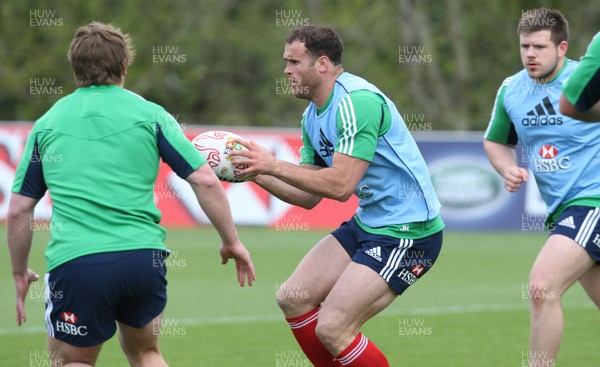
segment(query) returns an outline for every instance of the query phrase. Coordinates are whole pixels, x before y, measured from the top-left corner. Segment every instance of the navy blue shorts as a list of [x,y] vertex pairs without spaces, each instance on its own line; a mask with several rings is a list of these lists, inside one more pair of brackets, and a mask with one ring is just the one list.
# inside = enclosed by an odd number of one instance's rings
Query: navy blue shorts
[[600,227],[599,223],[600,215],[600,208],[584,206],[572,206],[566,208],[559,217],[551,230],[551,234],[558,234],[563,235],[572,239],[587,251],[589,255],[600,264]]
[[167,284],[165,260],[168,255],[168,251],[146,249],[139,250],[93,254],[74,259],[50,271],[45,277],[46,289],[52,291],[46,293],[46,310],[45,315],[47,331],[49,335],[56,339],[77,347],[88,347],[103,343],[114,335],[117,321],[132,327],[141,328],[161,313],[165,309],[167,299],[166,288]]
[[363,230],[353,217],[331,233],[341,244],[350,256],[353,262],[367,266],[380,274],[393,290],[400,295],[411,285],[425,274],[434,264],[440,252],[443,238],[442,231],[421,239],[401,239],[383,235],[371,234]]

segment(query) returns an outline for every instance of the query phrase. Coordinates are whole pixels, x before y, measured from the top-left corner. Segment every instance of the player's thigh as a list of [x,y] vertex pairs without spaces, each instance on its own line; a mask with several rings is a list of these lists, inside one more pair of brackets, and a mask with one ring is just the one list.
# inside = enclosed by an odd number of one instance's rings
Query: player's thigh
[[365,265],[352,262],[347,267],[336,283],[323,303],[322,309],[319,315],[319,325],[329,325],[340,332],[356,333],[366,321],[386,308],[398,295],[380,275],[372,269]]
[[[560,295],[571,285],[589,271],[600,258],[600,208],[585,206],[570,206],[563,211],[557,219],[549,237],[534,264],[530,277],[530,289],[541,291],[549,290],[556,291]],[[588,278],[584,276],[582,284],[586,282]]]
[[78,363],[86,365],[94,366],[103,344],[101,344],[89,347],[80,347],[74,346],[54,338],[48,334],[47,341],[50,359],[52,360],[52,366],[64,366],[70,363]]
[[595,265],[591,267],[588,271],[583,274],[579,280],[582,286],[590,298],[595,303],[598,308],[600,308],[600,266],[597,262]]
[[[350,257],[335,237],[331,235],[327,235],[310,250],[301,261],[292,274],[278,289],[277,296],[280,306],[296,301],[307,304],[307,307],[315,306],[321,303],[325,298],[337,280],[351,261]],[[311,311],[310,309],[305,310],[297,310],[300,314]],[[299,316],[299,315],[288,316],[288,317]]]
[[124,352],[130,357],[138,357],[142,354],[148,351],[157,351],[161,325],[162,313],[140,328],[130,326],[118,321],[118,333],[121,346]]
[[394,299],[430,271],[437,259],[441,250],[444,234],[440,231],[426,237],[415,239],[402,239],[381,235],[367,233],[359,228],[354,228],[359,240],[359,245],[352,258],[352,262],[345,270],[325,300],[319,318],[319,323],[328,324],[339,330],[357,330],[367,320],[388,306]]
[[559,296],[584,274],[594,265],[594,261],[585,250],[572,239],[560,234],[553,234],[547,240],[537,257],[532,268],[529,280],[529,285],[530,291],[536,292],[540,292],[548,291],[557,292]]

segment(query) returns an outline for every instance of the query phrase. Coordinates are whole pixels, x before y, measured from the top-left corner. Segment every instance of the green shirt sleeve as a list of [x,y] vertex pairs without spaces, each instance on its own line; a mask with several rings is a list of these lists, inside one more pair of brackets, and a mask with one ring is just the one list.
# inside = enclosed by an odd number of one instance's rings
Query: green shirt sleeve
[[510,78],[507,78],[503,83],[499,89],[496,97],[489,124],[484,135],[485,139],[495,142],[503,144],[516,145],[518,141],[518,138],[514,127],[506,110],[504,103],[504,97],[508,83],[510,82]]
[[197,150],[191,142],[184,134],[180,126],[171,115],[161,108],[157,114],[156,122],[158,125],[158,141],[159,153],[164,162],[168,164],[175,173],[180,177],[184,179],[206,162],[206,160]]
[[388,130],[391,123],[391,118],[388,106],[383,98],[377,94],[373,92],[365,90],[357,90],[344,97],[340,103],[337,112],[336,121],[339,137],[335,150],[337,152],[370,162],[374,156],[378,138]]
[[586,53],[582,58],[578,67],[563,84],[562,88],[565,96],[571,104],[581,111],[587,111],[596,103],[600,100],[600,31],[594,37],[589,45]]
[[12,192],[20,194],[32,198],[39,199],[43,197],[47,189],[42,169],[43,153],[39,150],[38,139],[39,124],[35,124],[29,135],[20,160],[15,173],[12,189]]

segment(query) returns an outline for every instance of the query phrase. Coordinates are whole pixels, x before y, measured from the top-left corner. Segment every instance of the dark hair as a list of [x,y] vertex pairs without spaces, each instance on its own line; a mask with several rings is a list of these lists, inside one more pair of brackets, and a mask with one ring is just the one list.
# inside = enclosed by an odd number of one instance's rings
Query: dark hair
[[292,29],[285,40],[286,44],[290,44],[295,41],[303,42],[309,54],[314,60],[323,55],[328,57],[334,65],[340,65],[342,61],[342,57],[343,47],[341,39],[331,27],[322,25],[307,25],[299,28]]
[[122,33],[120,29],[113,26],[97,22],[93,22],[78,29],[72,41],[67,55],[78,87],[84,87],[92,85],[104,85],[120,83],[127,68],[133,61],[135,54],[129,35]]
[[518,25],[518,35],[527,34],[538,31],[545,30],[549,30],[551,33],[551,39],[555,45],[568,40],[569,28],[568,22],[564,15],[560,11],[546,8],[540,8],[529,10],[523,12]]

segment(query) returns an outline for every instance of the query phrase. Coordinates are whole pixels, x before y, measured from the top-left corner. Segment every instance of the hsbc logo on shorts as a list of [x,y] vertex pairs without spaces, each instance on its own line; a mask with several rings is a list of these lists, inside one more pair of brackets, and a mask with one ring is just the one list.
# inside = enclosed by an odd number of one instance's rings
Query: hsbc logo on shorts
[[398,277],[408,284],[411,285],[418,279],[417,275],[414,274],[406,269],[402,269],[398,275]]
[[70,312],[64,312],[60,314],[60,318],[65,321],[56,320],[56,331],[66,333],[66,334],[84,336],[88,334],[87,327],[86,325],[78,326],[75,325],[78,319],[74,313]]
[[420,264],[416,264],[418,265],[413,265],[411,268],[411,273],[418,277],[422,274],[425,270],[424,266]]
[[538,152],[541,159],[533,159],[533,165],[534,171],[540,173],[544,173],[555,172],[559,170],[565,170],[571,167],[570,158],[569,156],[561,157],[557,157],[559,152],[553,145],[547,144],[541,147]]
[[70,312],[64,312],[62,313],[61,313],[60,317],[66,322],[74,324],[78,319],[76,315],[74,313]]

